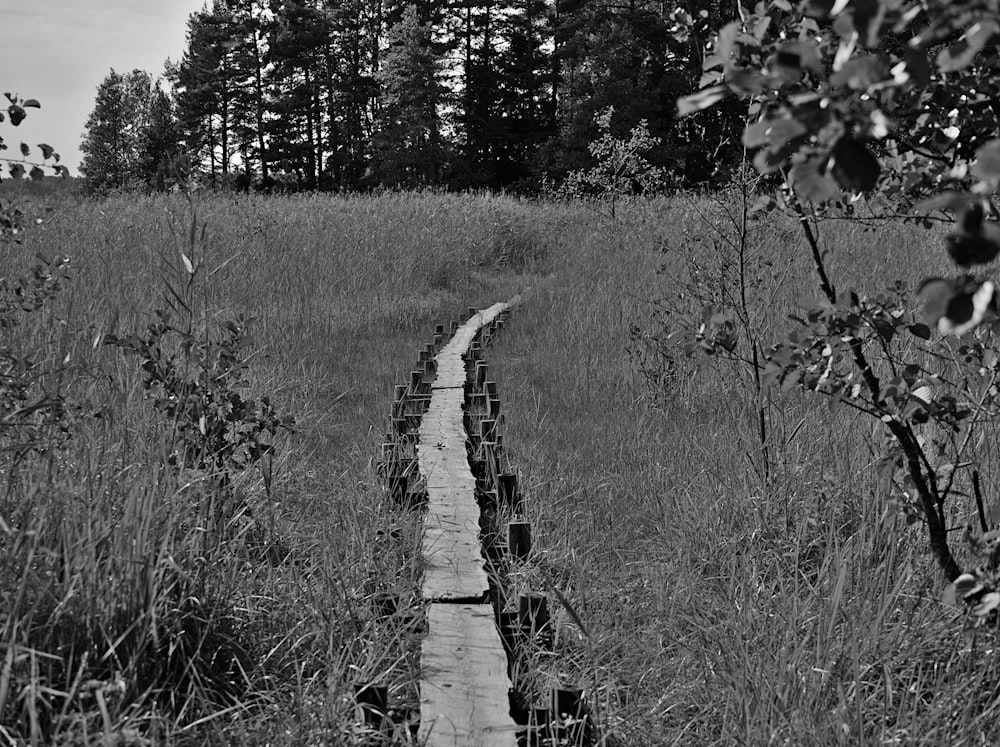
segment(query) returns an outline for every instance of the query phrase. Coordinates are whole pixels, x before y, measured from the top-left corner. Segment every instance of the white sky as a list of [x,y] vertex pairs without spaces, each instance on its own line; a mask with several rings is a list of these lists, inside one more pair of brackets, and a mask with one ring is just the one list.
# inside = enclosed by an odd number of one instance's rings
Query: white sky
[[52,145],[75,177],[81,159],[79,148],[86,119],[92,110],[98,85],[113,67],[119,74],[142,68],[155,78],[162,73],[165,59],[179,60],[184,50],[187,17],[204,6],[207,0],[0,0],[0,104],[5,110],[7,102],[2,93],[8,91],[41,101],[41,110],[29,109],[27,119],[16,129],[7,121],[0,125],[0,131],[12,152],[22,140],[33,148],[38,142]]

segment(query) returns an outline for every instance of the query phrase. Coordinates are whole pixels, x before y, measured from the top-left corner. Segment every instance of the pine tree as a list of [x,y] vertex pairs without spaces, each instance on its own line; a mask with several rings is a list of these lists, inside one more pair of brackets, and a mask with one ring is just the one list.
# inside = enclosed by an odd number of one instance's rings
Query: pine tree
[[494,160],[498,185],[524,184],[530,179],[539,145],[553,134],[554,116],[549,78],[550,62],[546,49],[550,47],[547,7],[543,0],[521,0],[504,15],[504,33],[507,43],[497,58],[498,100],[499,117],[494,128]]
[[226,5],[230,14],[228,43],[233,73],[232,112],[232,131],[245,174],[259,173],[262,184],[270,182],[270,173],[265,123],[268,112],[266,93],[267,35],[270,30],[271,18],[268,13],[268,2],[264,0],[227,0]]
[[154,189],[161,191],[167,187],[171,165],[180,153],[182,136],[172,101],[157,82],[150,99],[147,124],[140,140],[140,161],[139,168],[143,181]]
[[404,11],[399,22],[388,33],[389,46],[383,56],[383,66],[377,75],[382,87],[382,107],[375,136],[375,151],[371,176],[383,184],[401,187],[418,187],[440,183],[446,160],[446,149],[443,142],[440,110],[446,92],[440,80],[440,62],[433,50],[430,29],[419,22],[417,6],[409,5]]
[[141,150],[144,136],[147,131],[152,82],[147,72],[136,70],[123,76],[112,69],[99,86],[94,108],[87,120],[81,148],[84,157],[80,167],[89,188],[97,190],[133,187],[143,182],[142,159]]
[[253,126],[245,123],[255,115],[247,107],[237,109],[237,100],[241,90],[252,88],[252,83],[248,80],[250,64],[240,60],[240,52],[252,48],[246,37],[253,32],[235,12],[241,3],[216,0],[210,8],[189,16],[187,48],[180,63],[169,72],[177,94],[178,117],[184,133],[188,152],[195,161],[208,164],[209,177],[213,185],[230,173],[233,155],[238,151],[237,133],[254,132]]
[[337,182],[342,187],[358,186],[370,160],[372,136],[378,103],[378,83],[375,76],[379,61],[382,15],[381,3],[364,0],[344,0],[331,4],[329,11],[330,29],[334,39],[334,51],[340,61],[336,68],[333,95],[339,103],[336,114],[339,125],[339,150],[333,154],[339,175]]
[[271,67],[270,80],[272,85],[271,108],[277,116],[269,122],[273,158],[276,165],[294,174],[299,188],[314,189],[323,185],[327,154],[337,146],[333,120],[324,113],[330,102],[324,94],[331,90],[331,67],[335,62],[331,49],[331,30],[327,14],[309,0],[286,0],[275,17],[269,42]]

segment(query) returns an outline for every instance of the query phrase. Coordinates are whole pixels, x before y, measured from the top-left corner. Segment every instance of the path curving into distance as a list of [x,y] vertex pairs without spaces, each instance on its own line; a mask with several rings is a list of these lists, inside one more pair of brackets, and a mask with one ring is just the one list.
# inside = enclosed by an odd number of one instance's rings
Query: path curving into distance
[[465,400],[466,366],[463,358],[481,329],[494,321],[520,300],[516,298],[509,303],[498,303],[473,315],[436,355],[437,376],[431,387],[431,399],[418,431],[417,464],[426,486],[427,497],[422,552],[424,571],[422,595],[427,608],[427,634],[421,646],[420,737],[427,747],[512,747],[517,744],[516,725],[511,717],[506,653],[496,626],[494,608],[487,600],[489,585],[480,533],[480,512],[475,493],[476,481],[469,466],[463,411]]

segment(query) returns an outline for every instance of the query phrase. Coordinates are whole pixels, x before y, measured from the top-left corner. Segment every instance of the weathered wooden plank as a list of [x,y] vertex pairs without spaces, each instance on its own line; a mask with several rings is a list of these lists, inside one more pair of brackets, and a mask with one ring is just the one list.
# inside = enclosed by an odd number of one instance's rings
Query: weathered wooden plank
[[432,389],[431,401],[421,421],[417,451],[418,467],[427,489],[427,501],[422,553],[424,564],[422,595],[425,600],[479,600],[484,598],[489,586],[479,535],[479,510],[475,497],[475,481],[469,468],[465,445],[466,437],[463,421],[465,367],[462,356],[482,324],[487,323],[507,307],[503,304],[496,304],[487,310],[474,315],[436,355],[438,381],[458,383],[453,387]]
[[437,374],[428,408],[422,419],[416,451],[418,467],[427,489],[427,506],[422,544],[424,571],[422,594],[428,604],[428,631],[421,650],[421,706],[420,739],[429,747],[514,747],[517,727],[509,714],[507,663],[501,639],[495,625],[492,605],[477,603],[485,599],[489,586],[480,539],[480,516],[475,494],[476,482],[469,467],[463,418],[465,363],[462,357],[482,325],[489,323],[507,308],[507,304],[497,304],[472,316],[439,351],[435,359]]
[[419,737],[427,747],[512,747],[516,744],[516,726],[510,716],[508,691],[511,686],[506,670],[506,658],[490,605],[430,604],[428,608],[428,633],[421,646],[421,709]]
[[470,490],[467,484],[457,489],[446,487],[428,487],[428,505],[434,504],[435,511],[427,516],[422,541],[423,573],[422,596],[427,601],[451,600],[482,601],[490,589],[479,537],[479,510],[474,500],[469,500]]

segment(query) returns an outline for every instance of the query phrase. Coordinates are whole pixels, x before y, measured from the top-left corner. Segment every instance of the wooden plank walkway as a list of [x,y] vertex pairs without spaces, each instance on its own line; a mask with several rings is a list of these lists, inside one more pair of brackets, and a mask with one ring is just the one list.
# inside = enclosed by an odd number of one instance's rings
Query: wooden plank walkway
[[488,324],[509,308],[509,304],[497,304],[471,317],[436,356],[437,370],[429,406],[422,420],[418,436],[417,457],[420,473],[426,482],[427,508],[422,546],[424,569],[422,596],[428,604],[428,632],[421,647],[421,700],[420,737],[428,747],[513,747],[516,743],[516,726],[509,714],[508,690],[511,686],[506,670],[506,656],[496,627],[493,607],[485,601],[489,586],[480,539],[479,510],[475,496],[475,481],[468,464],[463,416],[465,365],[463,357],[481,327]]
[[507,660],[495,622],[492,606],[488,604],[449,604],[436,603],[428,605],[428,634],[421,649],[421,712],[420,735],[427,741],[422,744],[444,747],[495,746],[513,747],[517,743],[516,726],[509,714],[509,689],[511,685],[507,675]]

